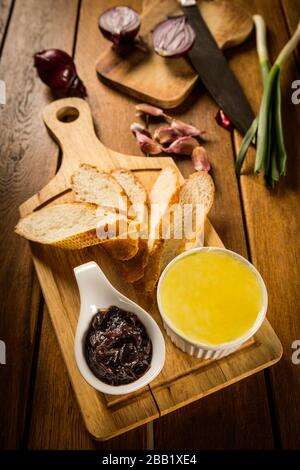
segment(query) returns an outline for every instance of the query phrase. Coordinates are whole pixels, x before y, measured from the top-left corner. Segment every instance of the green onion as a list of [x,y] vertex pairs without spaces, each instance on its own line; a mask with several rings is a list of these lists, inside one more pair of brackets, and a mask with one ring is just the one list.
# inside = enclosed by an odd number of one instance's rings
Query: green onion
[[272,67],[271,67],[266,44],[266,27],[263,18],[256,14],[253,18],[256,26],[256,35],[257,49],[261,70],[264,89],[259,112],[243,139],[237,158],[236,165],[236,173],[240,175],[244,159],[250,144],[256,141],[256,158],[254,168],[255,174],[263,171],[266,185],[272,188],[282,175],[286,175],[286,170],[287,154],[285,148],[282,122],[281,107],[281,97],[280,78],[282,66],[297,45],[300,40],[300,22],[295,32],[291,38],[281,51]]

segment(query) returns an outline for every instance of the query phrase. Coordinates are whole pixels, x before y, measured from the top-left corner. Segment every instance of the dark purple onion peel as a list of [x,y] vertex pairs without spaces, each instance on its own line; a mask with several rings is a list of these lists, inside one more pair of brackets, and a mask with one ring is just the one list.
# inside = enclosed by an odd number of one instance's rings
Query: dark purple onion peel
[[233,125],[231,121],[227,115],[226,115],[222,109],[219,109],[215,117],[215,119],[218,125],[229,131],[233,130]]
[[107,10],[100,16],[98,22],[99,28],[105,38],[113,42],[114,47],[117,48],[123,44],[133,41],[139,31],[141,23],[140,17],[136,11],[126,6],[119,6]]
[[84,97],[87,95],[85,86],[78,76],[74,62],[71,56],[62,50],[56,49],[49,49],[36,53],[34,56],[34,66],[36,67],[38,75],[43,82],[54,91],[57,91],[69,96],[79,96]]
[[189,24],[185,16],[176,16],[168,19],[158,24],[152,32],[153,47],[156,53],[164,57],[180,57],[189,51],[194,44],[196,35],[193,29]]

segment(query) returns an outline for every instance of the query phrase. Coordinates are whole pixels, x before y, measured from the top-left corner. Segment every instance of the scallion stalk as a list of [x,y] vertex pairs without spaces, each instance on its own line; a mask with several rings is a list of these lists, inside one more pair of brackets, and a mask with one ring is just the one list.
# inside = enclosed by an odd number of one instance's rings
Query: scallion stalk
[[256,135],[256,158],[254,168],[255,174],[263,170],[266,184],[270,187],[274,187],[275,183],[279,181],[280,176],[285,175],[286,171],[287,154],[285,148],[282,122],[281,107],[281,90],[280,86],[281,68],[300,40],[300,22],[298,25],[296,31],[281,51],[272,67],[269,59],[266,42],[266,27],[263,19],[259,14],[253,17],[256,28],[256,33],[257,49],[261,70],[264,88],[259,112],[245,136],[242,142],[237,159],[236,166],[236,173],[240,174],[242,166],[248,147],[254,140]]

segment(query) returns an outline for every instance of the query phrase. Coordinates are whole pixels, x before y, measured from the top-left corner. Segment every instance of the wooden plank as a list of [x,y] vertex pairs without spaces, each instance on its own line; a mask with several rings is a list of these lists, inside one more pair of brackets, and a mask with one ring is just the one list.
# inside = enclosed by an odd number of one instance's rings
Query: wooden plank
[[[175,442],[179,448],[185,443],[192,442],[194,447],[203,449],[207,446],[211,448],[224,448],[228,445],[234,448],[269,448],[273,446],[273,436],[269,412],[265,383],[263,374],[259,374],[255,377],[248,378],[243,385],[235,384],[225,391],[219,391],[216,397],[205,397],[205,407],[200,401],[180,411],[175,412],[154,423],[155,435],[155,445],[160,449],[168,444],[163,436],[168,436],[169,442]],[[199,127],[207,132],[207,141],[204,145],[207,149],[212,167],[212,174],[216,187],[215,201],[210,216],[211,222],[227,248],[231,249],[247,257],[247,248],[245,239],[239,194],[233,163],[233,155],[230,134],[215,123],[214,117],[218,108],[199,83],[195,89],[182,107],[172,113],[178,117]],[[176,162],[184,175],[188,176],[193,170],[190,160],[177,158]],[[210,420],[209,428],[215,430],[207,439],[203,438],[202,422],[206,423]],[[250,437],[243,434],[245,422],[253,432]],[[199,423],[199,426],[184,425],[188,422]],[[236,404],[235,414],[232,414],[232,403]],[[222,426],[220,426],[220,407],[222,411]],[[260,397],[260,406],[257,406],[256,396]],[[183,428],[185,432],[180,434],[176,431]],[[241,50],[250,47],[247,42]]]
[[[290,35],[292,35],[296,28],[300,20],[300,4],[298,0],[281,0],[281,3],[284,14]],[[300,46],[298,45],[296,49],[295,54],[299,63],[300,63]]]
[[[242,176],[241,181],[242,193],[252,260],[263,275],[269,292],[269,317],[284,346],[284,355],[280,363],[270,371],[275,417],[278,421],[279,443],[283,448],[300,448],[300,408],[299,395],[300,381],[299,366],[293,365],[291,359],[292,351],[291,346],[293,341],[300,338],[300,319],[299,315],[300,291],[299,287],[300,267],[298,255],[300,247],[299,231],[300,225],[299,192],[300,166],[300,152],[298,142],[298,137],[300,122],[300,108],[291,103],[291,82],[299,76],[295,61],[292,57],[284,68],[282,79],[283,103],[283,116],[287,150],[289,156],[287,174],[275,191],[269,191],[252,175]],[[268,0],[247,2],[250,11],[262,14],[266,21],[269,34],[268,44],[273,61],[290,36],[287,31],[279,1]],[[253,41],[252,47],[245,54],[241,52],[231,60],[231,66],[241,82],[256,110],[258,109],[262,89],[257,57]],[[251,149],[244,172],[249,173],[253,168],[254,151]],[[237,149],[240,141],[236,136]]]
[[13,0],[2,0],[0,4],[0,51],[2,47],[2,41],[4,37],[4,35],[8,25],[7,24],[10,12],[13,4]]
[[18,207],[22,201],[41,188],[55,171],[57,163],[57,149],[47,134],[40,117],[40,110],[49,99],[49,95],[44,86],[36,77],[36,72],[31,59],[34,52],[53,45],[71,51],[77,10],[77,1],[54,0],[50,9],[48,3],[37,0],[27,0],[26,2],[16,1],[3,51],[0,68],[0,77],[7,83],[7,103],[1,111],[0,129],[1,141],[1,155],[0,159],[1,175],[0,187],[1,245],[6,248],[1,251],[1,307],[0,324],[1,338],[6,342],[7,352],[7,365],[1,368],[1,381],[6,385],[0,389],[1,440],[1,448],[15,448],[21,445],[35,333],[35,327],[39,302],[28,244],[12,233],[18,218]]
[[[134,141],[127,129],[128,115],[134,116],[134,111],[131,104],[124,98],[122,103],[118,102],[118,96],[109,96],[110,90],[103,86],[102,90],[98,90],[99,83],[92,66],[99,52],[106,42],[99,33],[97,25],[97,19],[101,11],[110,6],[106,3],[94,1],[92,2],[82,2],[75,58],[79,74],[87,85],[89,95],[88,100],[93,106],[93,115],[96,129],[100,135],[107,136],[105,140],[108,146],[121,152],[125,149],[133,154],[137,153]],[[97,444],[89,437],[83,422],[70,385],[69,377],[64,369],[58,380],[54,380],[52,375],[48,377],[50,392],[47,396],[47,419],[44,421],[45,409],[42,400],[38,400],[32,411],[32,419],[31,436],[29,446],[33,448],[72,448],[76,449],[95,448],[114,448],[127,449],[137,447],[145,448],[146,438],[146,429],[143,427],[137,430],[130,431],[127,435],[109,441],[106,447],[105,443]],[[47,328],[43,328],[43,333],[40,346],[45,348],[47,357],[61,357],[57,342],[51,340],[55,333],[49,321]],[[39,395],[39,391],[43,386],[43,358],[41,354],[38,364],[35,393],[35,402]],[[75,434],[71,429],[67,419],[68,413],[62,415],[62,410],[74,408],[78,422]],[[118,109],[118,120],[107,120],[107,116],[114,116],[115,109]],[[43,422],[43,434],[40,433],[40,422]],[[139,6],[138,0],[134,5],[137,10]],[[65,403],[70,403],[70,408],[65,407]],[[127,130],[121,133],[120,128]],[[56,370],[61,370],[60,364]],[[117,133],[118,139],[114,138]]]

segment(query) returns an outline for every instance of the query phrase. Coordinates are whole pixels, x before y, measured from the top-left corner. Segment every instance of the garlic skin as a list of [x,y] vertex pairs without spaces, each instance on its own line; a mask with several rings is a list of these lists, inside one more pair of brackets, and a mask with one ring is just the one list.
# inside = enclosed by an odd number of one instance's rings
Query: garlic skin
[[150,132],[138,123],[133,123],[130,128],[134,135],[139,146],[143,153],[147,154],[154,155],[160,154],[163,150],[163,149],[159,143],[153,140]]
[[171,144],[173,142],[179,137],[181,136],[180,132],[176,130],[177,129],[171,127],[161,126],[154,131],[154,139],[163,145],[167,144]]
[[193,149],[199,145],[197,140],[193,137],[189,136],[183,136],[178,138],[168,147],[163,149],[166,153],[170,153],[182,155],[191,155],[193,151]]
[[145,127],[138,123],[134,122],[135,123],[131,124],[130,129],[135,136],[137,132],[139,132],[151,138],[152,137],[151,134]]
[[187,124],[182,121],[175,119],[173,119],[171,123],[171,127],[177,131],[182,136],[188,136],[197,137],[201,136],[201,131],[193,125]]
[[202,146],[198,146],[193,149],[191,157],[194,167],[196,171],[204,171],[209,172],[211,168],[209,161],[208,156],[206,149]]

